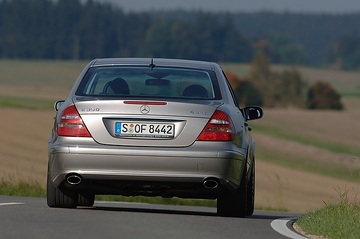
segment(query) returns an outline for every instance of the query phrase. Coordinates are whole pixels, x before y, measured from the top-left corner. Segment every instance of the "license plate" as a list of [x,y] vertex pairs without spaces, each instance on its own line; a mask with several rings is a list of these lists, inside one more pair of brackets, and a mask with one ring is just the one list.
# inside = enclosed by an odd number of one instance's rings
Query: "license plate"
[[174,124],[170,124],[148,123],[142,123],[136,122],[138,123],[126,122],[116,122],[115,125],[115,135],[118,137],[138,137],[161,138],[173,138],[174,136],[174,128],[175,128]]

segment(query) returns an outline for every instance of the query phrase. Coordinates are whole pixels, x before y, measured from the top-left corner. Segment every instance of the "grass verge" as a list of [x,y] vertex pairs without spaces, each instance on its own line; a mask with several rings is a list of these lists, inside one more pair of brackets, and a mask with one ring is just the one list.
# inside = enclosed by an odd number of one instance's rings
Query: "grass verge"
[[38,110],[43,110],[52,109],[54,104],[54,100],[38,99],[21,97],[1,96],[0,97],[0,107],[15,108],[29,109]]
[[337,239],[341,239],[345,238],[350,239],[358,239],[360,234],[360,202],[349,202],[346,197],[346,192],[340,196],[343,198],[341,202],[337,204],[327,204],[322,208],[318,210],[310,212],[306,214],[299,217],[297,224],[306,234],[318,236],[322,236],[328,238]]
[[22,181],[20,182],[10,182],[6,180],[3,179],[0,183],[0,195],[20,196],[39,197],[45,197],[46,193],[43,187],[37,182],[26,182]]

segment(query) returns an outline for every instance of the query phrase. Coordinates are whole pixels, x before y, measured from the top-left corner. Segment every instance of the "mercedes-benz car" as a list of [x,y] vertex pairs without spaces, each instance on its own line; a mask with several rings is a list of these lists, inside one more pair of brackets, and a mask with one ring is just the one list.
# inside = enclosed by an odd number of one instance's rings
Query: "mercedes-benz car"
[[49,207],[72,208],[79,206],[94,206],[95,195],[153,196],[207,199],[217,200],[217,211],[219,215],[244,217],[252,215],[254,210],[255,168],[255,142],[251,137],[248,121],[261,118],[263,114],[262,108],[255,106],[240,107],[225,74],[217,63],[189,60],[150,58],[105,58],[92,60],[79,75],[66,99],[57,101],[54,106],[56,113],[54,124],[48,143],[47,203]]

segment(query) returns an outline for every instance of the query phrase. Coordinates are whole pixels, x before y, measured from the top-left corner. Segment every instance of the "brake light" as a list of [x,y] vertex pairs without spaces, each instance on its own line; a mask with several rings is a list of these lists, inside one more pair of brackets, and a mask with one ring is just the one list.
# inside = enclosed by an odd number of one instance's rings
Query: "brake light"
[[230,141],[234,140],[235,136],[235,132],[233,124],[229,116],[225,113],[219,110],[216,110],[211,118],[197,139],[199,141]]
[[71,106],[67,107],[62,113],[60,120],[57,125],[57,133],[59,136],[80,137],[91,137],[91,136],[84,123],[82,119],[75,106],[71,105]]
[[127,104],[143,105],[167,105],[167,102],[157,101],[125,101],[122,103]]

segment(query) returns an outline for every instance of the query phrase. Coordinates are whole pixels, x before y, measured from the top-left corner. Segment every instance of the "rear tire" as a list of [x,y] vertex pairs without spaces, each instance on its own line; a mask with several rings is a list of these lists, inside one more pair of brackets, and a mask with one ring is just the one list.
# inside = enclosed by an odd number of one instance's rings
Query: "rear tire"
[[247,186],[247,203],[246,216],[250,216],[253,215],[254,211],[255,193],[255,161],[253,161],[253,164],[251,169],[251,173]]
[[70,190],[64,188],[60,188],[54,187],[48,175],[47,180],[47,204],[49,207],[60,208],[76,208],[77,206],[78,198],[78,194]]
[[245,169],[242,176],[240,186],[235,192],[236,193],[230,192],[231,191],[225,189],[222,195],[219,196],[217,200],[217,211],[218,215],[228,217],[245,217],[247,214],[247,188],[246,173],[246,169]]
[[79,193],[78,200],[78,206],[92,207],[94,204],[95,199],[95,195],[90,193]]

